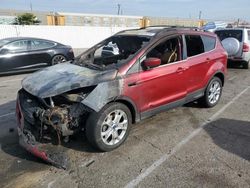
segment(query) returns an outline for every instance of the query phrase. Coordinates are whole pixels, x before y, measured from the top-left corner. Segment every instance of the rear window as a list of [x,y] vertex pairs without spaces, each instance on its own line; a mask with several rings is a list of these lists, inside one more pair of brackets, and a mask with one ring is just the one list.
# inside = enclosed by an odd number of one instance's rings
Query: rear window
[[50,48],[56,45],[54,44],[56,43],[40,40],[32,40],[31,43],[31,49],[37,50],[39,49],[43,49]]
[[216,38],[214,37],[205,36],[201,36],[204,46],[205,53],[206,52],[213,50],[215,47],[216,42]]
[[226,38],[227,38],[231,37],[236,39],[240,42],[242,42],[242,32],[243,34],[242,30],[218,30],[220,31],[215,31],[215,32],[218,36],[221,41],[225,39]]

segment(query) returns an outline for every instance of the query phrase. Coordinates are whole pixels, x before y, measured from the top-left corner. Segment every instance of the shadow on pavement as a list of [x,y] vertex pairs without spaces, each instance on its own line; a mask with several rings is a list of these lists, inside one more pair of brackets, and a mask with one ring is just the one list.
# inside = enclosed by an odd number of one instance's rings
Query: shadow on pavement
[[222,118],[210,123],[210,124],[206,125],[204,129],[211,137],[216,145],[229,152],[237,155],[246,160],[250,161],[250,122],[237,120],[229,119],[224,119]]
[[198,100],[194,101],[193,101],[183,105],[183,107],[194,108],[205,108],[201,103],[200,104]]
[[9,113],[15,112],[16,101],[15,100],[11,100],[13,101],[10,101],[6,103],[0,105],[0,120],[5,117],[6,117],[8,116],[4,116]]
[[241,62],[236,62],[228,61],[227,67],[230,69],[244,69]]

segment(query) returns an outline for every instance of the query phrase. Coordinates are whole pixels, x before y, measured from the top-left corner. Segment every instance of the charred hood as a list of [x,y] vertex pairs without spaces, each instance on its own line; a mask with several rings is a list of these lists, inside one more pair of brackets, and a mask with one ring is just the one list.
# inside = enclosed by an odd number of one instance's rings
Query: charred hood
[[117,70],[113,69],[114,70],[96,70],[71,64],[72,63],[62,63],[57,65],[49,67],[34,73],[26,77],[22,82],[22,86],[26,91],[35,96],[42,98],[52,97],[71,90],[85,87],[95,85],[99,83],[107,81],[112,80],[116,77]]

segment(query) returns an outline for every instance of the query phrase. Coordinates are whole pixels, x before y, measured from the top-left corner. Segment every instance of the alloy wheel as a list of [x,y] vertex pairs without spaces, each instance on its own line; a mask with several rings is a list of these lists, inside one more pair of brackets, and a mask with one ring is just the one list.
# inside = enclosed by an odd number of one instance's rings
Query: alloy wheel
[[124,111],[120,110],[114,110],[106,116],[103,123],[102,122],[101,131],[101,137],[103,142],[108,145],[114,145],[118,143],[122,140],[126,133],[128,126],[128,119],[127,115]]
[[217,103],[220,97],[221,93],[221,86],[220,84],[216,79],[211,85],[209,89],[208,98],[209,102],[212,104],[213,104]]

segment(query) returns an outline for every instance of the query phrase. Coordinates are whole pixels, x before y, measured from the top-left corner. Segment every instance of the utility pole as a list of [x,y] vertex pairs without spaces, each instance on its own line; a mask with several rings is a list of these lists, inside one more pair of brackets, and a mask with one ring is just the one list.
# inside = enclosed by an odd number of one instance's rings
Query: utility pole
[[33,7],[31,1],[30,3],[30,7],[31,13],[33,11]]
[[199,11],[199,19],[201,19],[202,15],[202,11]]
[[118,10],[117,14],[120,15],[121,5],[122,4],[117,4],[118,8]]

